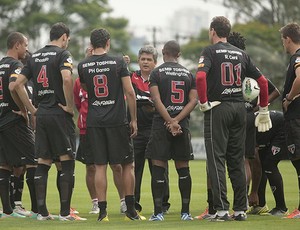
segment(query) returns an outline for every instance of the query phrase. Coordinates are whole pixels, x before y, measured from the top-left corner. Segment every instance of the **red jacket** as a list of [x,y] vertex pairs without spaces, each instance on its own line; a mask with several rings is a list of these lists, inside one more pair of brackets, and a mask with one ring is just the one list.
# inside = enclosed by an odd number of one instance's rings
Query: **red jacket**
[[86,134],[86,121],[88,109],[88,95],[86,91],[81,88],[81,86],[79,78],[77,78],[75,82],[73,91],[74,95],[74,99],[75,105],[78,111],[79,112],[77,125],[80,130],[80,134]]

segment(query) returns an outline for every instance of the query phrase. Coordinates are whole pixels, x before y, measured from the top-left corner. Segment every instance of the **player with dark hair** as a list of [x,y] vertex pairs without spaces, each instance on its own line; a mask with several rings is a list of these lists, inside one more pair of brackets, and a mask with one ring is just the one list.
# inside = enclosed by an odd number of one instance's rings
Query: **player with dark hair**
[[150,75],[150,83],[149,87],[151,96],[157,111],[154,116],[150,138],[146,152],[146,157],[152,161],[152,175],[151,184],[154,207],[154,214],[150,217],[149,221],[160,221],[164,220],[162,205],[162,199],[165,187],[165,171],[169,160],[172,159],[175,161],[175,165],[178,175],[178,184],[181,195],[182,208],[181,209],[181,220],[193,220],[189,208],[192,183],[189,168],[189,162],[193,157],[191,146],[191,138],[189,130],[189,117],[191,112],[197,104],[197,95],[194,77],[187,69],[178,63],[178,59],[180,55],[180,45],[175,41],[168,41],[164,46],[162,50],[164,63],[153,70]]
[[283,107],[285,121],[286,135],[286,141],[288,148],[289,154],[293,165],[296,170],[298,182],[299,196],[299,201],[298,206],[287,218],[300,218],[300,125],[299,121],[300,117],[300,96],[299,98],[300,90],[300,25],[296,23],[289,23],[280,29],[281,37],[284,48],[287,53],[291,55],[290,62],[287,70],[283,93],[282,97],[283,101],[282,105]]
[[[138,131],[137,135],[133,140],[134,151],[135,157],[135,197],[136,201],[135,208],[141,213],[142,207],[140,204],[142,178],[144,169],[146,148],[149,141],[150,136],[153,117],[155,110],[153,103],[150,98],[149,85],[149,79],[151,71],[155,68],[157,61],[158,54],[156,49],[150,45],[146,45],[140,49],[138,53],[138,62],[140,69],[136,71],[131,74],[131,80],[136,94],[137,110]],[[168,171],[166,169],[166,185],[164,194],[163,199],[163,212],[166,213],[170,207],[170,203],[168,202],[169,196]],[[149,168],[151,174],[152,168],[151,161],[148,159]]]
[[25,214],[31,215],[24,210],[16,209],[13,211],[10,200],[9,193],[10,179],[13,167],[20,169],[14,172],[16,177],[19,177],[26,165],[27,170],[26,179],[30,194],[31,202],[31,209],[33,213],[37,213],[37,205],[35,193],[34,178],[36,167],[36,162],[34,154],[34,135],[33,131],[28,125],[28,116],[25,107],[20,105],[20,103],[15,103],[14,100],[19,101],[20,100],[13,89],[18,75],[23,67],[23,65],[20,60],[24,59],[26,55],[28,44],[27,38],[22,34],[18,32],[11,32],[7,38],[7,56],[1,59],[0,64],[0,147],[0,196],[2,201],[3,211],[2,217],[25,217]]
[[[106,176],[108,162],[110,165],[122,164],[122,177],[127,209],[125,218],[128,220],[141,220],[141,216],[139,216],[134,207],[135,203],[134,192],[134,158],[131,138],[136,136],[137,132],[136,103],[135,94],[131,83],[130,76],[127,66],[123,58],[112,57],[107,54],[110,48],[110,35],[107,29],[95,29],[91,32],[90,39],[93,50],[93,55],[80,62],[78,66],[78,71],[82,88],[87,91],[88,95],[87,134],[87,141],[91,148],[86,157],[86,162],[95,165],[96,173],[95,182],[98,204],[100,211],[98,221],[109,221],[107,211],[107,174]],[[124,97],[125,94],[131,118],[131,122],[128,124],[126,113],[126,107]]]
[[[64,23],[56,23],[51,27],[50,34],[50,43],[43,48],[35,52],[29,60],[16,81],[16,89],[22,102],[32,115],[36,115],[36,128],[35,151],[38,158],[38,166],[35,175],[35,184],[37,192],[38,212],[37,220],[50,220],[54,218],[49,214],[46,204],[46,195],[48,176],[48,172],[54,159],[59,159],[61,163],[61,172],[59,181],[60,207],[60,212],[59,219],[63,221],[82,219],[70,212],[70,206],[74,182],[74,170],[75,164],[74,160],[75,146],[75,125],[73,119],[74,112],[72,68],[72,59],[71,55],[66,49],[70,39],[70,30]],[[23,87],[29,79],[33,79],[34,89],[34,102],[38,109],[36,109],[30,101],[26,92]]]
[[242,91],[242,82],[247,75],[257,80],[260,87],[260,101],[259,114],[255,121],[259,131],[266,131],[271,127],[271,123],[268,110],[268,91],[267,80],[261,73],[252,63],[249,57],[245,52],[230,44],[226,41],[231,29],[230,21],[223,16],[213,17],[209,30],[209,38],[212,45],[204,49],[200,56],[196,78],[197,88],[200,104],[200,110],[204,112],[204,127],[205,143],[207,158],[208,173],[211,181],[213,202],[213,207],[217,212],[214,221],[222,221],[231,220],[229,213],[229,203],[227,199],[227,192],[225,166],[225,161],[234,192],[234,197],[233,208],[234,212],[232,219],[242,221],[246,219],[247,202],[246,187],[246,181],[244,163],[246,124],[246,111]]

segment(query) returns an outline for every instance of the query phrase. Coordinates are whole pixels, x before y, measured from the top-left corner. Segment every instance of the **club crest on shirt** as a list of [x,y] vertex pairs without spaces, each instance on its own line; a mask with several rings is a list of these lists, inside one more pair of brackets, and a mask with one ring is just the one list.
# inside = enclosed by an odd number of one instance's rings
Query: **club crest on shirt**
[[292,144],[288,146],[288,151],[293,154],[294,154],[295,150],[295,144]]
[[276,146],[272,146],[271,149],[273,155],[275,156],[276,155],[280,152],[281,148],[280,148]]
[[295,63],[300,63],[300,57],[296,57],[298,58],[295,60]]
[[199,63],[203,63],[204,59],[204,56],[200,56],[199,61]]
[[67,63],[68,62],[72,64],[73,62],[71,57],[68,57],[67,59]]
[[17,74],[20,74],[21,72],[21,68],[17,68],[17,70],[16,68],[14,72]]

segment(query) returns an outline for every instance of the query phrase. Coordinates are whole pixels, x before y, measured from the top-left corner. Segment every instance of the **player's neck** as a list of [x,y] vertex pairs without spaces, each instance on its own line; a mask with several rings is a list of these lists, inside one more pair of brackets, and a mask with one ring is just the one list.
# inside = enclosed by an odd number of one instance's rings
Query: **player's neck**
[[97,48],[93,50],[93,55],[102,55],[107,53],[106,49],[105,49],[101,47]]
[[149,78],[150,74],[150,72],[142,72],[141,70],[141,76],[146,82]]
[[13,50],[8,50],[6,54],[7,57],[11,57],[17,60],[19,59],[18,56],[17,52],[16,52]]

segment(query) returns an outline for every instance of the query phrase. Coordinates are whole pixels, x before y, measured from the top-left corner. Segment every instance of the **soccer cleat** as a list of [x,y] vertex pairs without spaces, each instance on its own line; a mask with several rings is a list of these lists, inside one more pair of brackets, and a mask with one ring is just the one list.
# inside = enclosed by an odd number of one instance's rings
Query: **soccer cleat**
[[71,216],[76,220],[83,221],[87,220],[87,218],[83,218],[73,213],[70,213],[70,217]]
[[206,208],[203,213],[202,213],[199,215],[194,217],[194,219],[202,220],[206,219],[207,220],[214,218],[215,218],[216,214],[211,214],[210,215],[209,210],[210,209]]
[[71,213],[67,216],[63,216],[59,215],[59,220],[62,221],[74,221],[78,220],[82,221],[87,220],[86,218],[82,218],[73,213]]
[[97,203],[93,203],[93,205],[91,211],[90,210],[89,214],[99,214],[100,210]]
[[266,205],[262,207],[260,206],[251,206],[246,212],[247,214],[254,215],[259,215],[264,213],[268,213],[269,211],[268,206]]
[[283,218],[292,219],[300,219],[300,210],[298,210],[297,207],[294,211],[287,216],[283,217]]
[[289,214],[287,209],[286,211],[285,211],[278,208],[273,208],[272,210],[267,213],[263,213],[259,215],[263,215],[276,216],[287,216]]
[[137,215],[134,217],[133,217],[127,212],[125,212],[125,216],[124,220],[127,221],[142,220],[146,220],[146,217],[145,217],[141,215],[137,212]]
[[143,211],[142,210],[142,206],[137,202],[135,202],[135,209],[139,212]]
[[223,216],[219,216],[216,214],[214,218],[210,219],[210,221],[214,221],[215,222],[216,221],[217,222],[221,221],[220,222],[228,221],[232,221],[233,220],[227,213]]
[[125,214],[125,213],[127,209],[127,207],[124,199],[122,199],[120,203],[120,212],[121,214]]
[[80,214],[79,213],[75,208],[70,207],[70,213],[76,214]]
[[97,221],[108,222],[109,220],[108,215],[105,211],[105,213],[99,213],[99,217],[98,217]]
[[188,221],[193,220],[193,218],[190,213],[181,213],[181,220]]
[[149,221],[163,221],[164,219],[163,213],[159,213],[156,215],[153,214],[149,219]]
[[30,216],[31,212],[26,210],[25,209],[25,208],[19,205],[16,205],[13,211],[14,211],[14,212],[27,217]]
[[242,213],[235,216],[236,215],[233,215],[231,217],[232,219],[236,221],[244,221],[248,218],[247,217],[246,213]]
[[37,220],[42,221],[50,220],[54,220],[54,219],[50,214],[47,216],[43,216],[40,214],[38,214],[36,218]]
[[29,218],[36,219],[37,219],[38,213],[35,213],[31,211],[30,212]]
[[19,213],[13,212],[11,214],[7,214],[3,213],[1,214],[1,218],[26,218],[26,216],[18,214]]

